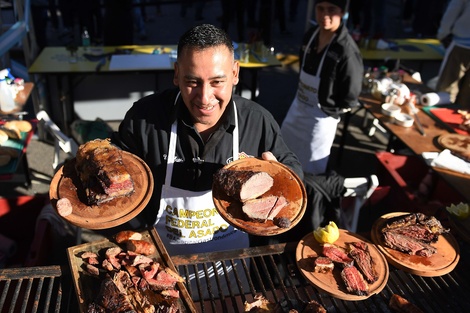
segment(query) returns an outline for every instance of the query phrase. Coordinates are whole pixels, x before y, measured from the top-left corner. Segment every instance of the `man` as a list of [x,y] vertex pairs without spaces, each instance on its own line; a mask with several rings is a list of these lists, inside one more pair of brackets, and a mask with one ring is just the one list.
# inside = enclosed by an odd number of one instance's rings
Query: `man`
[[282,124],[282,133],[286,143],[299,159],[305,172],[315,175],[326,173],[331,149],[341,114],[358,105],[358,97],[360,93],[363,76],[363,63],[358,47],[349,34],[346,26],[342,21],[346,8],[347,0],[315,0],[315,16],[318,24],[307,31],[303,39],[300,54],[300,67],[299,82],[296,95]]
[[270,113],[255,102],[233,95],[234,86],[239,82],[239,62],[235,60],[232,42],[225,32],[211,25],[205,24],[190,29],[180,38],[174,70],[173,82],[177,88],[163,91],[137,101],[127,113],[113,139],[114,143],[142,158],[150,167],[154,176],[155,188],[152,200],[142,214],[147,224],[154,224],[170,254],[185,254],[248,247],[248,235],[228,225],[215,210],[211,192],[213,174],[224,165],[241,157],[262,157],[266,159],[277,160],[290,167],[302,178],[301,166],[296,157],[286,146],[281,136],[279,127]]
[[440,68],[436,90],[450,93],[450,100],[455,103],[459,104],[465,109],[470,110],[470,34],[468,30],[470,26],[470,0],[451,0],[442,18],[438,32],[437,37],[446,47],[446,53]]

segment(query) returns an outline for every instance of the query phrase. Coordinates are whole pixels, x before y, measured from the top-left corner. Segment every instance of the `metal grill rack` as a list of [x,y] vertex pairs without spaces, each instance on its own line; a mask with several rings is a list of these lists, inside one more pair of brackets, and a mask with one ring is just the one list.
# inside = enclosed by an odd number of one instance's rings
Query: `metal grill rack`
[[[418,306],[425,312],[470,312],[470,272],[465,269],[465,263],[470,259],[467,251],[455,269],[449,274],[437,277],[423,277],[410,274],[391,266],[388,283],[381,292],[362,301],[347,301],[338,299],[318,290],[305,279],[298,269],[295,258],[295,250],[296,244],[279,244],[267,246],[250,248],[246,249],[194,255],[171,257],[180,274],[187,278],[188,289],[200,312],[244,312],[244,301],[253,302],[255,295],[261,295],[273,302],[280,303],[283,310],[287,312],[291,309],[297,309],[300,313],[309,300],[315,300],[324,306],[328,312],[392,312],[388,305],[390,298],[393,294],[399,294]],[[220,270],[209,279],[206,278],[217,263]],[[197,274],[193,280],[189,281],[188,277],[197,270]],[[463,252],[468,250],[462,247]]]
[[42,267],[33,267],[0,269],[0,312],[38,312],[42,313],[53,312],[65,312],[63,307],[61,311],[61,306],[63,298],[62,281],[62,271],[60,266],[46,266]]

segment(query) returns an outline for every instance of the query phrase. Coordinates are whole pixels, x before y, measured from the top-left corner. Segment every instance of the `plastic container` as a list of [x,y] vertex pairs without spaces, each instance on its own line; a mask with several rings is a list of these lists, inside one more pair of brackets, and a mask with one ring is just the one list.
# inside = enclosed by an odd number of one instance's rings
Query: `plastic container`
[[382,111],[382,113],[387,116],[392,117],[394,117],[401,113],[401,107],[397,105],[390,103],[385,103],[381,105]]
[[407,114],[403,113],[398,113],[400,114],[395,115],[395,123],[400,126],[406,127],[410,127],[413,125],[414,121],[413,117]]

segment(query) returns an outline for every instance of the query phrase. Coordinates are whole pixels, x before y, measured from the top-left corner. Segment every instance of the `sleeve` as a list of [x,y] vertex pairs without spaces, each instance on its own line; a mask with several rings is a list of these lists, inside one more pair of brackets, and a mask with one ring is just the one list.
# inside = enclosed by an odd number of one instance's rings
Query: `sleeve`
[[464,8],[465,2],[464,0],[453,0],[449,2],[449,3],[440,23],[440,26],[437,33],[437,39],[442,40],[447,36],[452,34],[452,29],[455,22],[458,18]]
[[338,72],[336,76],[335,86],[334,90],[336,95],[335,103],[338,108],[344,109],[356,107],[358,103],[358,98],[361,93],[364,68],[362,58],[359,52],[353,50],[342,60],[342,64],[338,68]]

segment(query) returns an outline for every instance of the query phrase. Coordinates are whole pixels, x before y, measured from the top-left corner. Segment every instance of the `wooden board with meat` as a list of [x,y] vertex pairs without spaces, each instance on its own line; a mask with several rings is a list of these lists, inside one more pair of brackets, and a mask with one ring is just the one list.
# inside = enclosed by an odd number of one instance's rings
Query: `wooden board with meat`
[[294,227],[300,220],[305,212],[307,199],[304,185],[298,176],[288,167],[278,162],[262,160],[257,158],[245,158],[232,162],[221,169],[214,175],[213,192],[213,200],[216,208],[222,217],[233,226],[250,234],[264,236],[270,236],[282,233]]
[[[296,250],[296,256],[297,264],[304,277],[318,289],[330,295],[343,300],[356,301],[366,299],[373,295],[381,292],[387,283],[389,275],[389,270],[387,262],[385,258],[379,250],[373,244],[363,237],[359,235],[340,228],[340,237],[332,244],[320,244],[314,237],[313,232],[305,236],[299,243]],[[357,254],[351,252],[357,249],[365,250],[369,259],[362,257],[357,259]],[[367,270],[368,274],[364,274],[361,264],[368,268]],[[325,261],[329,258],[334,265]],[[333,249],[330,255],[330,249]]]
[[[104,229],[114,227],[122,224],[130,220],[139,214],[145,207],[150,199],[153,192],[154,183],[152,174],[146,163],[141,159],[135,155],[122,150],[122,159],[134,185],[134,191],[129,195],[117,197],[103,203],[89,204],[85,190],[76,170],[76,158],[72,159],[64,164],[57,172],[51,181],[49,194],[52,204],[58,211],[59,215],[72,224],[81,227],[89,229]],[[69,201],[71,210],[65,210],[66,214],[57,206],[59,199],[68,199]]]
[[[194,304],[185,286],[183,279],[179,276],[173,263],[154,228],[138,233],[139,237],[134,236],[118,243],[116,238],[104,239],[99,241],[82,244],[68,248],[67,252],[80,312],[98,312],[105,305],[111,306],[128,307],[130,312],[151,312],[158,308],[160,312],[196,312]],[[138,247],[142,243],[150,245],[153,249],[137,249],[128,250],[130,240]],[[177,311],[165,310],[167,308],[177,309]]]
[[[436,219],[419,213],[393,212],[382,216],[374,223],[371,232],[372,241],[376,244],[378,248],[385,256],[388,262],[394,266],[400,269],[416,275],[430,277],[440,276],[451,272],[457,264],[460,258],[460,253],[459,246],[453,235],[443,228]],[[427,224],[424,228],[420,222],[422,220]],[[425,229],[431,226],[432,232]]]
[[461,134],[447,133],[449,134],[443,134],[439,136],[437,140],[440,146],[441,146],[445,149],[449,149],[452,153],[466,161],[470,161],[470,136]]

